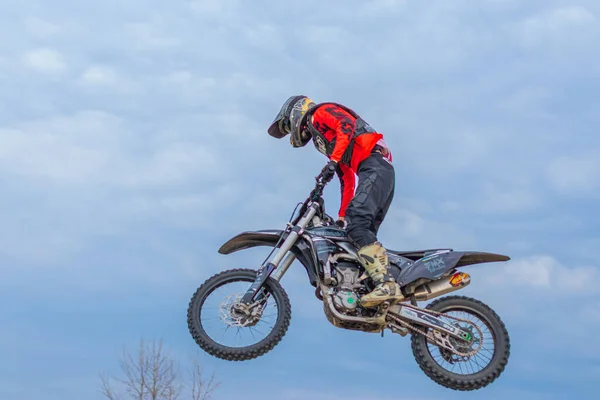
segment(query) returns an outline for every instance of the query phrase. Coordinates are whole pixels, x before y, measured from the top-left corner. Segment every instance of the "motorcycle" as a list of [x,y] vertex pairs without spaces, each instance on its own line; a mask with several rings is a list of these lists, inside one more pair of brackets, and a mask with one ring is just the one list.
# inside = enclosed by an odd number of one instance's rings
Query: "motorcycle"
[[[504,370],[510,354],[510,339],[503,321],[489,306],[473,298],[462,296],[441,296],[464,288],[472,282],[469,274],[458,270],[470,265],[511,260],[508,256],[493,253],[436,249],[413,251],[387,251],[391,273],[402,288],[402,299],[367,308],[360,304],[360,297],[376,287],[358,259],[357,248],[348,238],[344,230],[326,213],[322,196],[326,184],[318,174],[315,186],[304,202],[297,205],[285,228],[281,230],[245,231],[233,237],[221,246],[218,253],[227,254],[258,246],[265,246],[273,248],[258,269],[239,268],[223,271],[209,278],[195,291],[189,303],[187,318],[189,332],[199,347],[209,354],[224,360],[239,361],[254,359],[269,352],[282,340],[290,324],[291,308],[289,297],[279,281],[296,259],[304,266],[310,283],[315,289],[315,295],[322,303],[325,316],[333,326],[344,329],[383,334],[385,329],[403,337],[410,335],[413,355],[421,370],[433,381],[449,389],[467,391],[481,389],[496,380]],[[239,285],[237,290],[230,289],[210,307],[210,301],[225,285]],[[219,334],[236,342],[227,344],[215,338]],[[417,302],[435,299],[426,306],[420,308]],[[218,312],[216,316],[209,314],[210,310]]]

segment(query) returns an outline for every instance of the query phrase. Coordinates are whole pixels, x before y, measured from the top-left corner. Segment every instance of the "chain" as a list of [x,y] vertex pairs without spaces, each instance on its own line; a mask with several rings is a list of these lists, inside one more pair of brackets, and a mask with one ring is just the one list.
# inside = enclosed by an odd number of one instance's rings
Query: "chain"
[[[408,323],[396,316],[388,312],[388,316],[400,324],[426,337],[430,341],[445,348],[455,354],[462,357],[471,357],[479,352],[483,345],[483,334],[479,327],[471,321],[454,317],[448,316],[443,313],[427,309],[426,312],[435,315],[467,323],[475,327],[479,334],[480,340],[479,346],[477,349],[470,352],[464,353],[457,351],[452,345],[444,343],[441,337],[436,338],[435,334],[426,333],[420,329]],[[423,312],[423,310],[417,307],[411,305],[405,304],[401,306],[415,309]]]

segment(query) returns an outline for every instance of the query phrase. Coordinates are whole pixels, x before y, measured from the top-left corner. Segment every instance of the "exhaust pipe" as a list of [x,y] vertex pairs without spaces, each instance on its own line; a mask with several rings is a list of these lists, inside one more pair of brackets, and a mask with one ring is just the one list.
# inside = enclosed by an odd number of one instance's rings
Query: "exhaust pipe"
[[470,276],[466,273],[458,272],[451,276],[421,285],[415,289],[414,294],[416,300],[423,301],[431,299],[466,287],[470,284]]

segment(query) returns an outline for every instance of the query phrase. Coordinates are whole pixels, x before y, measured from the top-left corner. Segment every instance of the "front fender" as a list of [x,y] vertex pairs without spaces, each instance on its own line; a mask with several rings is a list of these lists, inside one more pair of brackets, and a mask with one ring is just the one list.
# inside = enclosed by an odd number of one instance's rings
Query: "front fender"
[[[233,237],[223,244],[218,251],[221,254],[225,254],[225,255],[242,250],[258,246],[268,246],[272,247],[277,244],[283,231],[281,230],[264,230],[260,231],[253,231],[243,232]],[[285,235],[283,239],[285,241]]]
[[[221,254],[230,254],[242,250],[260,246],[264,246],[273,247],[277,245],[283,231],[281,230],[262,230],[260,231],[251,231],[243,232],[233,237],[223,244],[218,251]],[[291,249],[296,258],[305,268],[312,286],[316,287],[317,283],[317,262],[315,258],[310,245],[301,237]],[[283,237],[282,242],[287,236],[287,232]]]

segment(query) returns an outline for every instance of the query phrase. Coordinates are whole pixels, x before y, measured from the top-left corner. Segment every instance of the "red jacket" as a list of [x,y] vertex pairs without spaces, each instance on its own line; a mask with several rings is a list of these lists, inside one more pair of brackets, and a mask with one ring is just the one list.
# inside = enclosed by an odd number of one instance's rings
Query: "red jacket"
[[392,157],[381,133],[375,132],[364,133],[355,138],[350,163],[342,163],[342,157],[354,135],[356,124],[356,118],[344,109],[334,104],[325,103],[318,106],[312,115],[312,125],[330,142],[335,139],[335,145],[331,153],[325,155],[331,160],[338,162],[338,176],[340,180],[341,192],[341,202],[338,216],[344,218],[347,207],[354,195],[359,164],[370,155],[375,145],[378,144],[386,150],[385,156],[392,162]]

